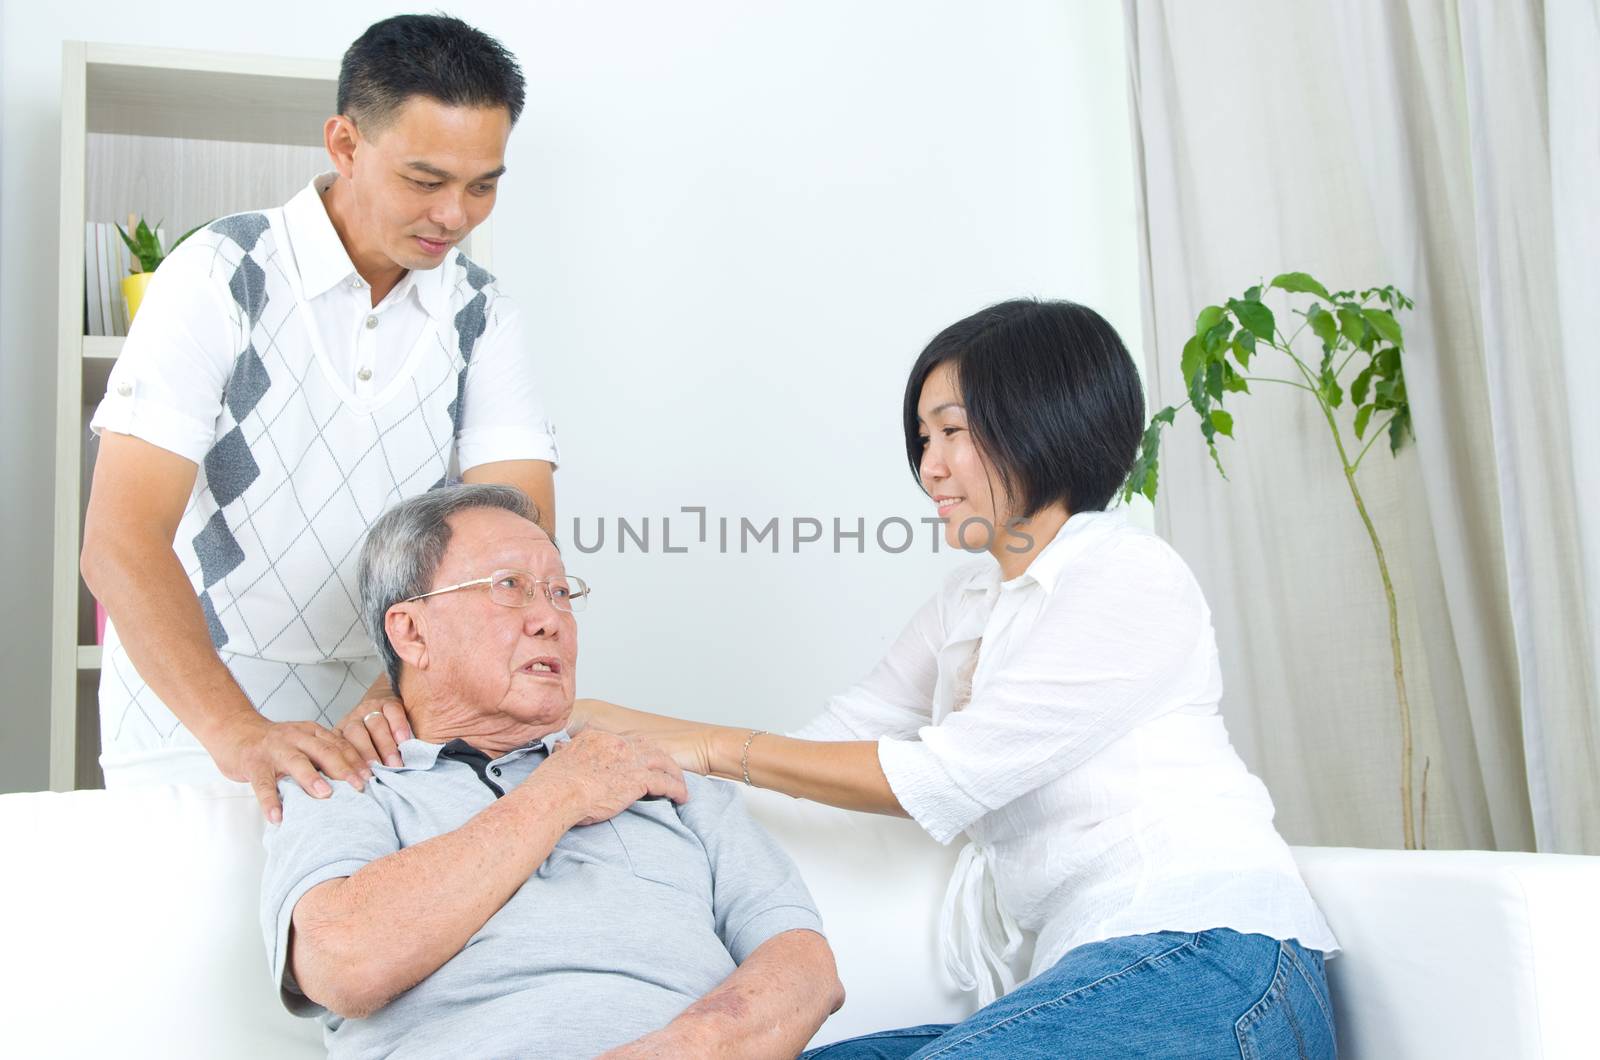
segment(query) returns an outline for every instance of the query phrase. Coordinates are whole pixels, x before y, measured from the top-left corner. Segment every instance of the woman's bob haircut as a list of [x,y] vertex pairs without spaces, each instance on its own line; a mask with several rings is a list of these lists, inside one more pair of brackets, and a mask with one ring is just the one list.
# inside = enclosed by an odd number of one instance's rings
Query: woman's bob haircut
[[1136,456],[1143,429],[1144,397],[1134,362],[1114,328],[1094,310],[1071,302],[1019,299],[992,305],[944,329],[927,345],[912,367],[905,391],[903,415],[907,459],[920,487],[922,451],[917,408],[928,376],[947,361],[952,366],[975,446],[1000,479],[1013,518],[1030,518],[1057,500],[1071,513],[1104,510],[1122,486]]

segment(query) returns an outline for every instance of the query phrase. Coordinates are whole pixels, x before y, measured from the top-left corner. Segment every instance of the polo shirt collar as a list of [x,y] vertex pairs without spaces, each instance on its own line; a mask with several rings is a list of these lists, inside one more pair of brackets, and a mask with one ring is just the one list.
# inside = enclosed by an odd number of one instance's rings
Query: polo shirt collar
[[[321,196],[338,178],[337,171],[318,175],[284,206],[284,215],[304,296],[308,301],[350,282],[358,273],[328,215]],[[452,250],[440,266],[430,270],[408,270],[397,289],[401,298],[414,291],[420,306],[439,323],[448,323],[450,286],[445,278],[458,259],[459,251]]]
[[[443,750],[455,747],[472,747],[467,741],[456,739],[443,744],[431,743],[415,738],[401,742],[398,747],[403,763],[401,767],[382,767],[395,772],[433,769]],[[566,730],[560,730],[510,751],[490,761],[500,762],[514,759],[533,751],[541,750],[547,753],[553,751],[556,745],[569,741],[570,737]]]

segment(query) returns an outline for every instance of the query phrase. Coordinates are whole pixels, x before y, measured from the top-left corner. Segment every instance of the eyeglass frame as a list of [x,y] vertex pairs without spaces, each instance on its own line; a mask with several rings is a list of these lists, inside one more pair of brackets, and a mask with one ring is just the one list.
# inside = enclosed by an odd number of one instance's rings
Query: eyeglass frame
[[[546,577],[541,577],[528,570],[519,568],[498,568],[487,576],[440,588],[402,600],[401,603],[415,602],[434,596],[480,585],[493,586],[499,575],[510,573],[525,575],[542,588],[544,596],[552,608],[565,614],[575,614],[577,609],[559,607],[551,594],[550,583],[555,580],[564,580],[577,583],[582,589],[568,599],[575,600],[588,598],[593,588],[581,577],[564,574]],[[494,599],[491,591],[491,601],[500,606],[524,609],[533,601],[531,596],[521,605],[503,604]]]

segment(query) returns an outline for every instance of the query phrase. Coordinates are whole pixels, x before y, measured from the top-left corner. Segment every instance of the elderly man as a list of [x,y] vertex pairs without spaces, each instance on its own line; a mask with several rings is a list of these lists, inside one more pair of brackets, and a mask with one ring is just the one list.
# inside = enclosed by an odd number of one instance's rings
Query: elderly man
[[273,967],[289,1010],[322,1018],[331,1056],[616,1056],[795,1056],[844,996],[811,899],[791,862],[743,811],[733,785],[682,775],[662,752],[609,734],[587,731],[568,741],[577,651],[574,611],[583,607],[588,586],[564,572],[561,556],[521,491],[504,486],[462,485],[434,490],[396,505],[372,526],[360,558],[361,603],[369,630],[409,710],[415,738],[401,743],[402,766],[378,766],[363,791],[338,781],[331,798],[314,800],[288,779],[280,784],[284,820],[269,830],[261,916]]

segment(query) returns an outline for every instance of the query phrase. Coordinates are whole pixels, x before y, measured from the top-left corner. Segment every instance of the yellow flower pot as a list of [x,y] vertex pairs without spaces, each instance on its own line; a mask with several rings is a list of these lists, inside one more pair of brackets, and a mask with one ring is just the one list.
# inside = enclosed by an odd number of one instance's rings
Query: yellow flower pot
[[140,272],[131,274],[123,278],[121,283],[128,314],[130,325],[134,318],[150,281],[153,276],[153,272]]

